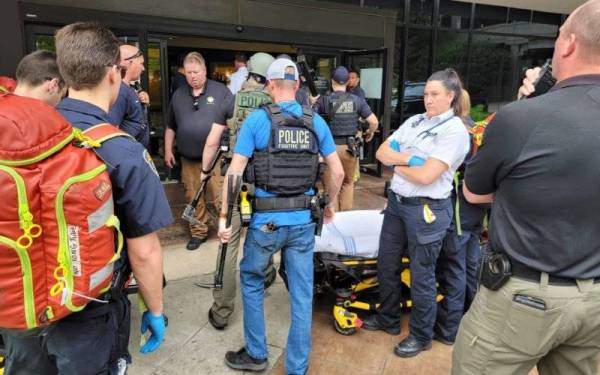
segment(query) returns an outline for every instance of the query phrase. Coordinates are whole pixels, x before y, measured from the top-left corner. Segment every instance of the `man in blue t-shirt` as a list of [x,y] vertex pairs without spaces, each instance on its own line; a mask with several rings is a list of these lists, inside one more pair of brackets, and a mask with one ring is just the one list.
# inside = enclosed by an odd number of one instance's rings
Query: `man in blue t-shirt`
[[120,47],[121,59],[121,66],[125,69],[125,74],[120,85],[119,94],[115,102],[109,109],[110,123],[118,127],[131,135],[147,149],[150,149],[150,130],[148,124],[146,109],[149,104],[149,95],[144,91],[136,92],[129,83],[140,79],[140,76],[144,70],[144,57],[139,48],[134,46],[125,44]]
[[[225,359],[227,366],[239,370],[263,370],[268,367],[263,305],[265,271],[270,257],[280,248],[287,272],[292,314],[286,357],[286,372],[292,374],[304,374],[308,368],[311,339],[312,300],[313,284],[313,257],[315,225],[312,221],[308,205],[292,205],[291,201],[297,202],[308,201],[315,192],[313,188],[319,172],[314,167],[318,161],[318,154],[322,155],[334,177],[325,188],[331,200],[336,200],[344,174],[332,136],[326,123],[321,117],[295,101],[295,95],[299,84],[297,67],[290,59],[279,58],[269,66],[267,73],[268,89],[272,99],[277,105],[253,112],[245,121],[238,136],[235,152],[227,174],[235,176],[242,173],[250,160],[254,164],[256,192],[255,213],[253,214],[244,246],[244,255],[240,265],[241,288],[244,308],[244,333],[246,346],[237,352],[227,352]],[[219,236],[223,242],[228,242],[231,236],[231,227],[226,228],[226,220],[228,178],[224,182],[222,211],[219,223]],[[277,160],[267,172],[259,167],[258,159]],[[333,206],[326,206],[324,214],[325,224],[332,220],[334,213]],[[294,189],[295,177],[299,186],[309,186],[305,191]],[[293,154],[298,163],[291,163],[287,157]],[[269,179],[268,187],[261,182]],[[271,203],[274,210],[267,208]],[[278,200],[284,194],[286,199]],[[290,191],[286,195],[280,191]],[[297,150],[311,150],[303,152]]]

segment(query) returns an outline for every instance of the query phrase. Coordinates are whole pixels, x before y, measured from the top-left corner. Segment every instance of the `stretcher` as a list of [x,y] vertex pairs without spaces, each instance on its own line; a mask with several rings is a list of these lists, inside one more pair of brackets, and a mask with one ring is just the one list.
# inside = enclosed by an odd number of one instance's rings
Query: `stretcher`
[[[362,321],[355,311],[370,312],[376,312],[378,306],[377,255],[379,247],[379,238],[383,221],[383,213],[379,210],[355,210],[336,213],[333,222],[324,226],[321,236],[316,237],[314,262],[315,272],[314,283],[315,295],[322,295],[332,290],[335,295],[336,301],[332,309],[334,325],[337,332],[343,335],[352,335],[361,327]],[[402,291],[401,308],[412,308],[412,302],[410,298],[410,273],[408,257],[403,256],[400,276],[403,287]],[[443,297],[439,293],[437,297],[438,303]]]

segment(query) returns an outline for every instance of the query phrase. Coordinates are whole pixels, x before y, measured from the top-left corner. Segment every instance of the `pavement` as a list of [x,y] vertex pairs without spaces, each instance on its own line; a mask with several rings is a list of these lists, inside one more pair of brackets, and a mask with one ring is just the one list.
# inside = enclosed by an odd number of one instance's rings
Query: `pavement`
[[[218,243],[212,231],[211,238],[196,251],[186,251],[185,224],[178,220],[172,227],[162,230],[161,235],[163,242],[165,273],[168,284],[164,291],[165,311],[169,318],[169,325],[165,342],[157,352],[146,355],[139,354],[140,332],[140,313],[134,308],[132,314],[132,330],[130,347],[134,360],[127,373],[131,375],[166,374],[207,374],[216,375],[241,373],[228,369],[224,362],[224,354],[230,350],[238,350],[243,344],[242,311],[240,297],[238,293],[235,311],[226,330],[217,332],[208,322],[207,313],[212,303],[211,291],[194,286],[198,282],[211,282],[216,262]],[[393,355],[393,347],[407,335],[409,314],[405,315],[402,322],[402,333],[398,336],[391,336],[385,333],[360,330],[352,336],[343,336],[336,332],[333,326],[332,308],[335,296],[327,295],[315,302],[313,313],[312,348],[308,375],[358,374],[363,375],[398,374],[441,375],[450,373],[452,347],[434,341],[432,349],[410,359],[403,359]],[[277,375],[284,374],[285,345],[287,336],[290,312],[287,291],[279,276],[273,286],[267,290],[265,301],[265,318],[269,351],[269,367],[265,373]],[[355,190],[355,209],[382,209],[386,203],[383,194],[384,179],[364,175]],[[174,206],[174,212],[179,216],[183,203]],[[138,306],[134,295],[131,305]],[[279,265],[279,257],[275,256],[275,264]],[[538,374],[534,369],[529,375]]]

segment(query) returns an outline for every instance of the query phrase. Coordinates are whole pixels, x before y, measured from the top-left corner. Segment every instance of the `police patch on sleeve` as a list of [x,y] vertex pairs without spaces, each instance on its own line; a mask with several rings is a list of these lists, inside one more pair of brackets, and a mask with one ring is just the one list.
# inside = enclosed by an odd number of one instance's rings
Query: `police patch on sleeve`
[[143,155],[144,161],[145,161],[156,176],[160,178],[157,170],[154,163],[152,158],[148,151],[145,149],[144,148]]

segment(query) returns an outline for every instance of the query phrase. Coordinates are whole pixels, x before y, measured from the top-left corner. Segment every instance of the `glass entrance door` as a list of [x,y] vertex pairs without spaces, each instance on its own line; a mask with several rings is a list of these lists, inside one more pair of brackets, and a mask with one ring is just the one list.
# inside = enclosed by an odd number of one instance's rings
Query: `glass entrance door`
[[381,177],[382,171],[382,165],[375,159],[375,152],[383,140],[383,124],[385,104],[384,100],[385,96],[387,81],[386,73],[387,71],[387,49],[355,51],[344,51],[343,56],[344,66],[359,72],[360,78],[360,87],[365,91],[365,95],[367,102],[378,119],[380,124],[379,131],[371,142],[365,145],[364,157],[361,161],[361,170]]

